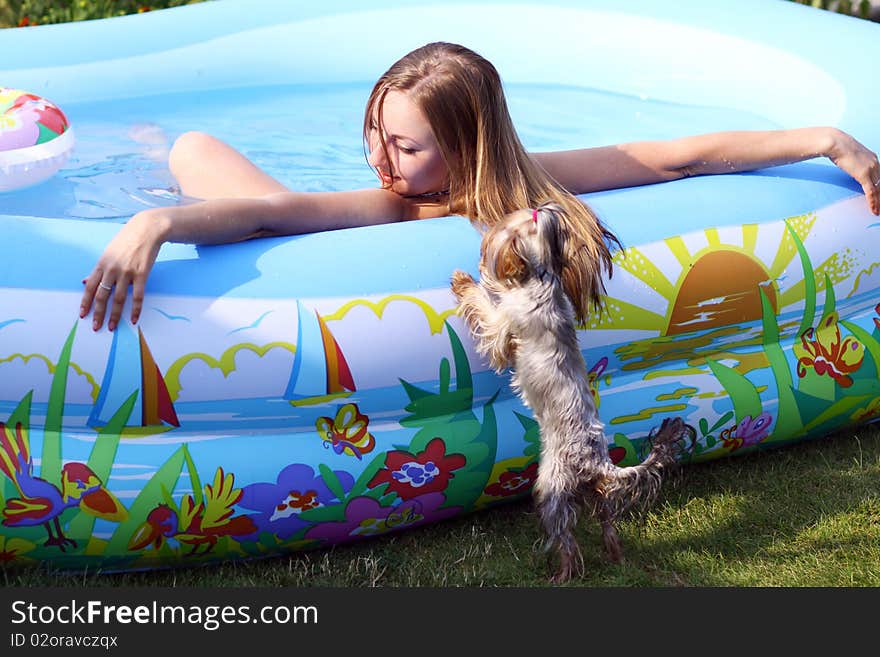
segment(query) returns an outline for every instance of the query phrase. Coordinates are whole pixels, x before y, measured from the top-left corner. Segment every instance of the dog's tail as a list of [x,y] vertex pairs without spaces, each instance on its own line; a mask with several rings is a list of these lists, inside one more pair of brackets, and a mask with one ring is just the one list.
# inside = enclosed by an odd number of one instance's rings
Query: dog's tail
[[647,458],[639,465],[620,468],[608,462],[603,476],[597,487],[601,498],[605,501],[613,518],[617,518],[635,506],[645,506],[654,502],[661,488],[664,470],[668,469],[682,452],[684,440],[689,440],[692,446],[695,436],[693,428],[685,424],[679,417],[664,420],[659,430],[650,434],[649,439],[652,443],[652,448]]

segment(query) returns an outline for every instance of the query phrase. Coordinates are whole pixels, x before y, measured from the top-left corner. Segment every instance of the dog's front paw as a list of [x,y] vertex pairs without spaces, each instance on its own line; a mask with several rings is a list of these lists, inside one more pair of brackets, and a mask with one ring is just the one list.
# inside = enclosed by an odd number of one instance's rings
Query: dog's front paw
[[451,288],[453,293],[459,301],[469,288],[476,284],[474,278],[468,273],[461,270],[455,270],[452,275],[451,282]]

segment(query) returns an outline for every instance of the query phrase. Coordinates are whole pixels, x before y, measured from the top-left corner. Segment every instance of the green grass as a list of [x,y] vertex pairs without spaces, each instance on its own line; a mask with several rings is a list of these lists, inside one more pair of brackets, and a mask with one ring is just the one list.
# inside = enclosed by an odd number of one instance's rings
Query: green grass
[[[668,482],[657,504],[639,517],[620,523],[626,561],[619,565],[609,563],[602,554],[598,525],[590,519],[581,521],[577,533],[584,552],[586,573],[569,586],[614,587],[702,586],[867,587],[880,586],[880,429],[863,428],[811,442],[682,468]],[[547,587],[548,567],[540,547],[541,535],[531,502],[527,500],[447,522],[357,544],[257,561],[184,569],[118,574],[52,572],[42,569],[0,572],[4,586],[89,587],[93,586],[298,587],[443,586]]]
[[39,25],[108,18],[148,11],[163,9],[201,2],[205,0],[0,0],[0,28]]

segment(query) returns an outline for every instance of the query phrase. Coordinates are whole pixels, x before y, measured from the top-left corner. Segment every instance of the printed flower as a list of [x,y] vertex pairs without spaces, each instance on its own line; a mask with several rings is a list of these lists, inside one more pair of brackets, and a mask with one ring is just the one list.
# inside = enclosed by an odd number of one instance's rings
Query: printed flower
[[0,567],[6,566],[31,565],[36,564],[35,560],[21,555],[33,550],[37,547],[34,543],[17,537],[6,537],[0,534]]
[[511,469],[501,474],[498,481],[486,487],[485,494],[497,497],[508,497],[518,495],[527,492],[532,486],[537,477],[538,471],[538,461],[532,463],[524,469]]
[[385,458],[385,467],[377,472],[368,484],[371,489],[385,483],[389,484],[388,491],[396,493],[401,499],[406,500],[429,493],[439,492],[445,490],[450,479],[454,476],[452,471],[462,468],[467,461],[462,454],[445,455],[445,441],[438,437],[431,440],[423,451],[416,456],[409,452],[399,450],[389,451]]
[[800,343],[794,343],[794,354],[798,358],[797,373],[802,379],[806,374],[807,368],[812,368],[820,375],[829,375],[842,387],[850,387],[854,381],[849,375],[859,369],[863,361],[865,348],[857,339],[851,336],[842,339],[838,323],[838,314],[832,311],[823,321],[816,331],[811,327],[800,336]]
[[880,396],[872,400],[867,406],[856,411],[850,418],[855,422],[866,422],[879,416],[880,416]]
[[350,403],[342,406],[332,420],[328,417],[319,417],[316,422],[316,428],[324,443],[325,448],[332,447],[335,453],[352,455],[360,460],[364,454],[371,452],[375,446],[375,438],[368,431],[369,418],[360,412],[356,404]]
[[[873,318],[874,323],[878,331],[880,331],[880,318]],[[880,303],[878,303],[875,307],[875,311],[879,316],[880,314]]]
[[741,446],[746,447],[758,444],[769,436],[773,418],[770,413],[764,412],[754,419],[749,415],[743,418],[736,428],[736,437],[743,442]]
[[599,380],[607,366],[608,362],[608,357],[601,357],[593,366],[588,373],[588,385],[593,397],[596,408],[598,409],[600,404],[600,398],[598,390]]
[[368,537],[440,520],[454,516],[460,511],[460,507],[440,508],[446,497],[440,493],[429,493],[408,500],[395,507],[382,507],[377,500],[367,497],[358,497],[350,501],[345,510],[345,520],[340,522],[326,522],[309,529],[306,535],[306,539],[321,539],[334,543],[361,537]]
[[753,419],[751,415],[745,416],[738,425],[721,431],[720,438],[726,448],[733,452],[741,448],[756,445],[768,437],[774,416],[765,412]]
[[[242,488],[242,496],[238,506],[260,512],[251,516],[259,531],[267,531],[282,540],[287,538],[311,523],[300,518],[300,514],[305,511],[327,505],[337,500],[336,494],[331,491],[320,474],[316,475],[312,467],[302,464],[290,464],[279,473],[276,484],[260,482],[248,485]],[[345,493],[350,491],[354,484],[354,477],[347,472],[334,471]]]

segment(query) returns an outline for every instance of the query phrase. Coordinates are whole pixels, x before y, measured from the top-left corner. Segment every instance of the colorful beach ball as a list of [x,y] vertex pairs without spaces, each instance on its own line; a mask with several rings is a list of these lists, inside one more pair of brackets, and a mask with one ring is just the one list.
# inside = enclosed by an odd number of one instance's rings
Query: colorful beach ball
[[53,103],[39,96],[19,90],[0,87],[0,192],[10,191],[42,182],[56,173],[66,162],[74,146],[74,134],[64,113]]

